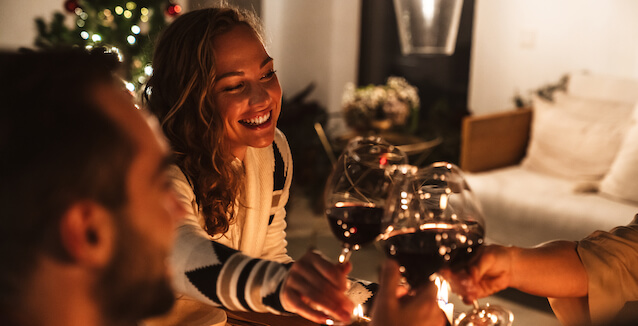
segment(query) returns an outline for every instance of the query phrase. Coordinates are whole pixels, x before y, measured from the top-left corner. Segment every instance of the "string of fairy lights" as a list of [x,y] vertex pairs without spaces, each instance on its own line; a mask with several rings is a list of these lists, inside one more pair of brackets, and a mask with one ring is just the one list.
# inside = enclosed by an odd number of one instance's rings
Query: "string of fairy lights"
[[[55,12],[52,21],[47,23],[41,18],[36,19],[38,34],[35,41],[36,47],[47,48],[63,45],[80,46],[87,48],[102,47],[117,54],[126,69],[125,73],[128,81],[127,86],[131,91],[136,91],[148,78],[152,74],[151,61],[153,42],[161,29],[176,16],[182,12],[182,7],[171,0],[139,0],[133,1],[111,0],[65,0],[63,4],[66,13]],[[65,19],[70,16],[74,21],[73,25],[66,23]]]

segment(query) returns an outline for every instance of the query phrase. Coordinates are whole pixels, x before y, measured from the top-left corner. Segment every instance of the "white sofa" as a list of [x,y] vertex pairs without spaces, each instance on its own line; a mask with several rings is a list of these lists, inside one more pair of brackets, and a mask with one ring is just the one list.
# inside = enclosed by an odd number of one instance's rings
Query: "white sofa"
[[470,186],[480,201],[486,216],[486,237],[489,242],[522,246],[531,246],[554,239],[578,240],[596,230],[608,230],[615,226],[627,224],[638,211],[638,107],[638,81],[586,74],[575,74],[569,77],[566,92],[556,92],[552,102],[536,97],[532,100],[533,108],[480,116],[468,116],[463,123],[460,167],[465,171]]

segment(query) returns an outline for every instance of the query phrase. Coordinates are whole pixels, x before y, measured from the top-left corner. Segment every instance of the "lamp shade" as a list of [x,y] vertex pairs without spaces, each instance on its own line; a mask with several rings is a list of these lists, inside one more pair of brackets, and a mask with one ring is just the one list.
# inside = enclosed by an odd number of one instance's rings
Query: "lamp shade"
[[415,54],[432,54],[451,55],[454,53],[463,0],[394,0],[395,11],[397,18],[398,28],[401,46],[402,55]]

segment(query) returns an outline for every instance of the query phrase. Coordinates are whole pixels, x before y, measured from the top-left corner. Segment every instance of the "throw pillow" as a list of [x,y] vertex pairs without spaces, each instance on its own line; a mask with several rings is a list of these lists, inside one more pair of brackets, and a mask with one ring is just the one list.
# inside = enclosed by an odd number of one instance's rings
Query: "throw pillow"
[[576,73],[570,75],[567,87],[568,93],[574,96],[590,99],[607,100],[618,101],[632,104],[638,101],[638,81],[634,79],[630,79],[612,76],[596,74]]
[[[611,166],[610,170],[605,176],[601,182],[600,187],[600,193],[618,199],[638,202],[638,124],[634,116],[634,123],[627,133],[615,159]],[[638,104],[635,111],[638,115]]]
[[628,103],[621,101],[615,101],[584,98],[576,96],[563,92],[555,92],[553,96],[554,100],[554,108],[563,110],[567,110],[582,119],[593,120],[601,120],[612,122],[625,121],[632,116],[634,109],[634,102]]
[[555,102],[550,102],[537,97],[533,99],[534,112],[528,149],[525,157],[522,162],[522,166],[535,171],[578,181],[589,180],[600,180],[608,171],[617,153],[623,139],[630,124],[630,118],[633,106],[625,103],[583,99],[570,96],[559,96]]

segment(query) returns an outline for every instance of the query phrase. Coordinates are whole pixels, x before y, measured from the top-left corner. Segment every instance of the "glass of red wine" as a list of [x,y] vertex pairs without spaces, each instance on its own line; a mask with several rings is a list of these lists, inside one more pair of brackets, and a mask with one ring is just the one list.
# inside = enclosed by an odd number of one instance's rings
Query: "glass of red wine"
[[[347,263],[353,251],[358,250],[362,246],[373,242],[381,232],[381,220],[384,213],[385,203],[392,180],[387,168],[395,164],[407,164],[407,155],[399,149],[379,137],[370,136],[368,137],[355,137],[349,142],[333,168],[332,172],[327,181],[324,196],[325,212],[332,232],[342,245],[342,249],[337,261],[341,263]],[[351,322],[361,319],[365,319],[363,308],[360,304],[353,313]],[[350,323],[339,323],[333,320],[329,320],[329,325],[346,325]]]
[[[379,238],[381,247],[389,258],[394,259],[399,263],[404,280],[408,288],[413,289],[433,279],[433,275],[443,267],[453,270],[461,270],[467,268],[467,264],[484,240],[485,222],[479,203],[471,191],[460,169],[456,165],[446,162],[437,162],[423,169],[408,165],[396,166],[393,173],[395,185],[389,195],[383,222],[384,230]],[[461,314],[454,325],[511,325],[513,314],[508,310],[501,307],[490,305],[481,306],[475,301],[473,310]]]
[[389,166],[407,163],[407,155],[395,146],[388,143],[380,137],[371,136],[367,137],[355,137],[347,145],[334,167],[332,172],[327,181],[324,196],[325,212],[333,234],[342,242],[342,250],[338,259],[341,264],[347,262],[353,250],[357,250],[363,245],[372,243],[381,231],[381,222],[389,189],[392,182],[391,176],[387,170]]

